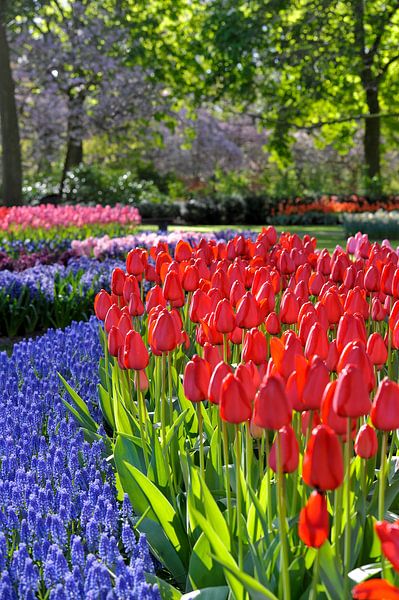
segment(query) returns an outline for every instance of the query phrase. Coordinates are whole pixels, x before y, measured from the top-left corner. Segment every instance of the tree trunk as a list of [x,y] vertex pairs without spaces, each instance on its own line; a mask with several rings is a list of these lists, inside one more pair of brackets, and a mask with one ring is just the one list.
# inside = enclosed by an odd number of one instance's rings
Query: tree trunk
[[83,98],[79,97],[75,97],[69,99],[69,113],[67,133],[67,148],[60,185],[59,195],[62,196],[64,188],[65,179],[68,172],[74,168],[79,166],[83,161],[83,145],[81,119],[81,111],[83,111]]
[[15,88],[11,70],[10,57],[10,51],[6,34],[6,29],[2,13],[0,10],[0,110],[1,132],[2,158],[2,199],[6,205],[16,205],[22,203],[22,168],[18,118],[15,96]]
[[365,119],[364,146],[365,159],[368,178],[370,180],[374,178],[379,179],[380,175],[380,117],[372,115],[378,115],[380,112],[378,93],[378,88],[374,86],[366,89],[366,97],[369,113],[371,117]]

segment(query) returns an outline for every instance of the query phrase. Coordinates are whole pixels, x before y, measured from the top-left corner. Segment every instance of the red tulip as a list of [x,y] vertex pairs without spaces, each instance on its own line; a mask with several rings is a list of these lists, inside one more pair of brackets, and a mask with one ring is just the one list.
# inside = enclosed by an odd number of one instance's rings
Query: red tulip
[[220,395],[222,383],[225,377],[232,372],[231,366],[227,364],[222,361],[220,361],[214,370],[211,376],[208,389],[208,397],[211,402],[215,404],[220,404]]
[[197,402],[208,399],[208,390],[211,374],[211,369],[209,363],[204,359],[195,354],[190,362],[188,362],[185,368],[183,380],[184,391],[187,398],[193,402]]
[[[279,431],[280,441],[281,463],[282,472],[287,473],[291,473],[297,469],[299,460],[299,445],[294,431],[291,425],[283,426]],[[277,474],[277,441],[275,440],[272,446],[269,458],[269,467]]]
[[378,430],[389,431],[399,428],[399,385],[385,377],[379,386],[376,394],[374,398],[370,414],[372,423]]
[[211,310],[211,300],[208,295],[204,292],[199,289],[194,292],[192,297],[190,306],[189,311],[190,320],[195,323],[199,323]]
[[111,356],[117,357],[118,355],[119,348],[123,346],[124,342],[124,337],[120,331],[118,327],[112,326],[109,332],[108,339],[108,351]]
[[279,318],[277,314],[273,311],[267,317],[265,321],[265,327],[267,332],[271,335],[276,335],[280,332],[281,326]]
[[244,388],[240,380],[230,372],[223,380],[220,391],[220,415],[223,420],[230,423],[237,424],[250,420],[252,412],[251,405],[247,398]]
[[168,300],[173,307],[180,307],[184,305],[185,300],[184,293],[180,279],[180,278],[177,272],[173,270],[169,270],[166,275],[163,288],[163,293],[166,300]]
[[182,286],[185,291],[190,292],[194,292],[198,287],[200,278],[199,273],[197,266],[193,265],[187,265],[183,272],[182,281]]
[[316,355],[323,359],[323,360],[327,359],[329,351],[329,344],[326,332],[322,327],[319,322],[315,322],[311,328],[306,342],[305,349],[305,355],[308,359]]
[[139,285],[137,279],[134,275],[130,275],[125,278],[125,279],[123,287],[123,296],[126,303],[128,303],[130,298],[131,294],[134,293],[140,296],[140,290]]
[[175,260],[179,262],[191,260],[190,259],[192,256],[193,251],[190,245],[187,241],[181,240],[179,240],[176,245],[175,250],[175,255],[174,253]]
[[333,400],[333,406],[334,410],[339,416],[357,418],[369,414],[371,406],[369,395],[363,369],[353,364],[349,364],[339,373],[338,381]]
[[291,423],[292,413],[292,408],[290,404],[281,379],[276,376],[272,375],[264,379],[255,397],[253,420],[254,424],[264,428],[278,430]]
[[238,327],[246,329],[250,329],[259,325],[261,321],[261,317],[260,312],[259,305],[254,296],[248,291],[237,305],[236,322]]
[[370,425],[365,424],[360,428],[356,438],[354,447],[357,455],[364,459],[368,459],[372,457],[377,453],[378,447],[378,442],[376,432]]
[[382,552],[391,563],[395,570],[399,573],[399,521],[395,521],[394,523],[382,522],[380,521],[375,524],[375,529],[381,543]]
[[283,295],[281,300],[280,309],[280,319],[282,323],[291,324],[296,323],[298,318],[299,308],[299,304],[297,299],[293,292],[286,290]]
[[140,275],[144,272],[145,266],[145,262],[143,259],[142,251],[138,247],[129,252],[126,258],[126,269],[128,273],[135,276]]
[[117,326],[122,314],[120,308],[116,305],[118,304],[112,304],[108,311],[107,312],[104,323],[104,327],[106,332],[109,333],[110,330],[112,326]]
[[330,324],[334,324],[338,323],[343,313],[343,307],[339,296],[336,287],[328,290],[326,294],[322,296],[321,302],[325,307],[327,315],[328,320]]
[[149,329],[149,334],[148,339],[152,349],[159,353],[168,352],[176,348],[180,340],[177,335],[174,319],[170,312],[166,309],[162,309],[159,314],[154,324],[152,329]]
[[247,398],[251,404],[254,399],[255,395],[260,384],[260,379],[259,374],[256,367],[252,361],[250,361],[245,364],[242,363],[238,365],[235,375],[242,382]]
[[228,300],[225,298],[218,302],[215,312],[215,326],[218,332],[226,334],[233,331],[235,327],[235,323],[236,321],[232,306]]
[[130,296],[128,307],[129,313],[131,316],[139,316],[143,315],[144,311],[144,306],[142,301],[140,295],[136,294],[137,293],[132,293]]
[[310,496],[306,504],[300,513],[298,531],[300,539],[309,547],[318,548],[324,544],[328,537],[329,533],[329,518],[326,499],[324,495],[315,490]]
[[131,329],[126,335],[124,347],[124,363],[126,368],[140,371],[147,367],[149,360],[148,352],[139,333]]
[[263,333],[256,328],[254,328],[246,332],[244,339],[242,358],[244,362],[251,360],[257,365],[267,362],[267,342],[265,337]]
[[387,360],[388,354],[387,347],[382,337],[379,333],[375,332],[369,336],[367,343],[367,353],[373,365],[375,365],[380,368],[384,365]]
[[355,586],[352,590],[352,596],[354,600],[399,600],[399,589],[394,586],[386,580],[382,579],[369,579]]
[[153,307],[157,306],[166,307],[166,300],[163,294],[162,289],[159,285],[155,285],[150,289],[146,295],[146,311],[149,312]]
[[112,274],[111,283],[111,287],[112,293],[116,294],[116,295],[120,296],[123,294],[123,290],[126,276],[123,270],[117,267],[113,270]]
[[112,304],[111,298],[107,291],[102,288],[95,297],[94,303],[94,307],[95,313],[98,319],[104,321],[107,313]]
[[317,356],[315,356],[308,368],[304,374],[304,384],[302,394],[302,410],[320,410],[322,398],[325,388],[329,382],[329,372],[323,360]]
[[322,491],[333,490],[340,486],[343,480],[343,463],[341,446],[338,438],[335,432],[326,425],[322,424],[314,428],[304,455],[302,475],[304,481],[308,485]]

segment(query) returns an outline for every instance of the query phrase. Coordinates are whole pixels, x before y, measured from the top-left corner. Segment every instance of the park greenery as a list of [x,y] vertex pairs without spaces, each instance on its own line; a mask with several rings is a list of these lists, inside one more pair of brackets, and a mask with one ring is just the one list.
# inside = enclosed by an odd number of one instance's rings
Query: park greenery
[[364,3],[360,0],[276,0],[191,2],[187,0],[105,0],[0,0],[0,108],[2,155],[2,203],[16,204],[52,194],[73,195],[73,173],[83,171],[93,190],[112,187],[124,175],[151,190],[178,199],[204,194],[263,193],[273,197],[356,192],[376,197],[399,191],[397,142],[398,132],[398,53],[399,5],[395,0]]

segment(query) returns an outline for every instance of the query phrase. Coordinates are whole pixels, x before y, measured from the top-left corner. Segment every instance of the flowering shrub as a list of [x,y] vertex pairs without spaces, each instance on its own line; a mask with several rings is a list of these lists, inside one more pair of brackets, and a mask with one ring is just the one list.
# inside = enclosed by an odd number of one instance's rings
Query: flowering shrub
[[154,571],[144,537],[136,541],[132,527],[134,520],[129,502],[126,498],[122,506],[118,501],[111,467],[104,459],[104,447],[100,438],[88,443],[68,415],[60,397],[60,382],[56,371],[68,377],[92,410],[94,417],[99,417],[95,399],[97,381],[94,374],[100,353],[97,337],[98,321],[93,317],[87,324],[74,324],[65,331],[51,331],[37,340],[16,344],[11,358],[0,352],[0,379],[2,383],[2,397],[0,453],[1,459],[0,488],[0,597],[11,600],[19,598],[61,600],[66,598],[87,599],[155,599],[159,597],[157,590],[146,584],[144,573]]
[[[103,433],[104,444],[112,455],[120,483],[138,516],[137,531],[146,533],[152,551],[174,581],[176,599],[182,590],[206,589],[212,597],[226,598],[229,592],[235,597],[282,598],[348,598],[353,585],[380,571],[389,580],[389,566],[383,557],[374,524],[398,513],[399,481],[396,468],[397,438],[390,433],[399,428],[399,395],[397,350],[399,346],[399,258],[389,245],[371,244],[365,234],[350,239],[346,250],[337,247],[333,254],[316,248],[316,239],[285,233],[280,236],[269,226],[253,240],[238,236],[227,242],[204,239],[194,246],[181,239],[173,252],[161,241],[149,250],[134,248],[127,255],[125,269],[115,268],[111,280],[111,294],[103,290],[95,297],[95,312],[105,325],[101,336],[106,357],[100,361],[100,405],[109,436]],[[73,412],[89,437],[99,433],[96,425],[86,420],[90,409],[70,390]],[[153,286],[145,293],[145,283]]]
[[112,271],[115,267],[120,266],[119,262],[111,259],[101,262],[82,257],[69,259],[67,266],[59,264],[49,265],[41,265],[26,269],[21,272],[0,271],[0,335],[14,336],[18,334],[29,333],[42,330],[50,326],[63,327],[69,324],[72,320],[85,318],[92,313],[92,304],[95,293],[102,287],[106,286]]
[[112,207],[99,205],[92,207],[78,205],[74,206],[70,205],[56,206],[48,204],[47,205],[29,206],[0,207],[0,229],[4,231],[15,228],[20,229],[32,228],[35,229],[39,228],[48,229],[55,227],[63,227],[74,226],[78,227],[85,226],[92,224],[106,224],[113,223],[134,225],[138,225],[141,221],[137,208],[119,205]]

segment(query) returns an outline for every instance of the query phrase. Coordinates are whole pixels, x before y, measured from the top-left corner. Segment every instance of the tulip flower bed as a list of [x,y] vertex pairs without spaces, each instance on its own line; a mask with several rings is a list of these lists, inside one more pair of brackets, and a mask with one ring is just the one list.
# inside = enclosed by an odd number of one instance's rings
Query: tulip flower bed
[[24,206],[0,207],[0,230],[7,231],[11,230],[40,229],[48,230],[58,227],[68,227],[73,226],[78,228],[89,225],[108,224],[116,223],[125,225],[136,226],[142,222],[137,208],[119,205],[115,205],[114,207],[97,205],[93,207],[81,205],[67,205],[57,206],[50,204],[43,204],[36,206]]
[[[201,239],[227,241],[237,236],[237,230],[230,229],[204,233],[192,231],[175,231],[168,233],[153,232],[147,231],[121,237],[111,237],[107,235],[98,238],[90,237],[83,240],[74,240],[71,244],[71,248],[74,254],[78,256],[85,256],[100,259],[108,257],[125,257],[129,250],[136,247],[141,247],[148,250],[160,243],[166,243],[169,249],[174,250],[178,242],[182,240],[187,242],[193,246],[198,245]],[[256,238],[257,234],[250,231],[246,231],[242,233],[247,237]]]
[[163,568],[157,579],[162,597],[177,599],[190,590],[202,590],[211,599],[288,598],[399,598],[398,579],[390,564],[399,571],[398,525],[385,523],[399,518],[399,479],[397,469],[399,414],[398,356],[399,340],[399,279],[398,256],[388,245],[371,244],[365,236],[350,243],[349,253],[338,247],[331,256],[327,250],[317,250],[315,238],[278,233],[270,226],[253,240],[238,236],[227,243],[204,239],[194,246],[180,240],[172,254],[163,242],[148,250],[136,248],[127,253],[126,268],[113,270],[110,293],[102,290],[95,299],[96,316],[105,323],[101,336],[105,356],[100,359],[99,416],[69,387],[71,409],[88,437],[101,436],[124,492],[128,494],[136,517],[136,532],[145,533],[152,552]]
[[51,326],[56,327],[64,327],[74,320],[87,319],[93,311],[93,301],[95,293],[107,283],[113,269],[122,263],[109,259],[101,262],[84,258],[73,258],[68,261],[67,267],[59,264],[51,265],[41,265],[26,269],[20,272],[13,272],[6,270],[0,271],[0,336],[12,337],[41,331]]
[[105,460],[105,448],[99,438],[88,444],[61,401],[62,387],[57,372],[68,378],[97,416],[97,405],[92,403],[96,396],[97,364],[100,354],[97,319],[93,318],[87,323],[74,324],[65,331],[51,331],[37,340],[16,344],[11,358],[0,352],[0,379],[2,383],[2,396],[0,453],[1,459],[0,486],[0,598],[7,600],[19,599],[60,600],[70,599],[153,600],[159,598],[158,590],[146,583],[145,572],[152,572],[153,568],[147,545],[143,536],[136,541],[132,527],[134,520],[128,499],[118,502],[112,470]]

